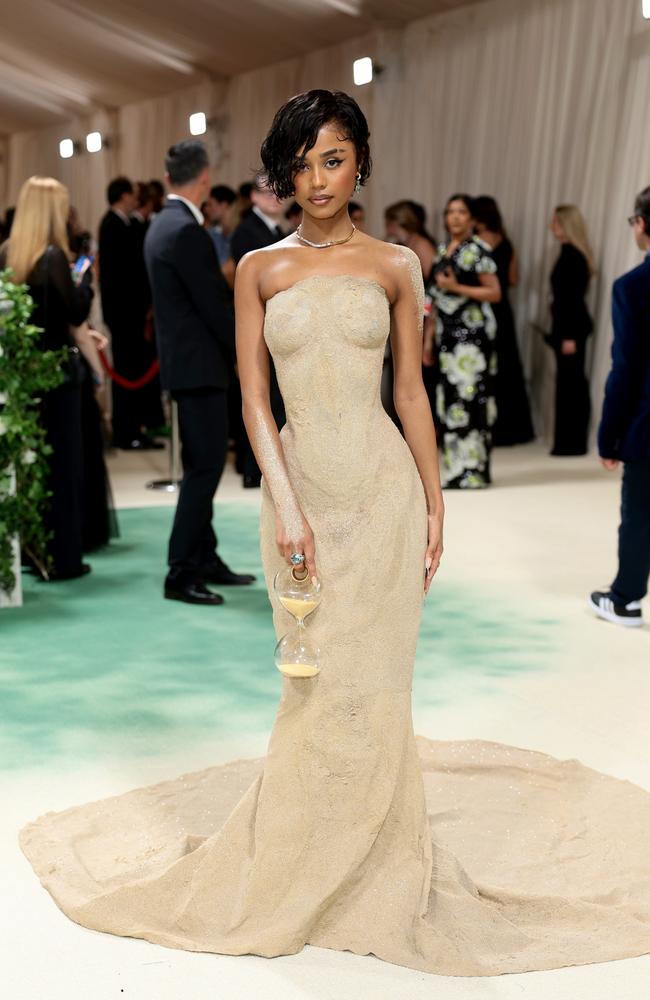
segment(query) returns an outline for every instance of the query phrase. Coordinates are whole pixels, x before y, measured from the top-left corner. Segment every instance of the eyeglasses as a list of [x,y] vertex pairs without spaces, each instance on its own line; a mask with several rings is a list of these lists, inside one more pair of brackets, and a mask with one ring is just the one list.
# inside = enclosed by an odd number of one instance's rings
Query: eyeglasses
[[627,221],[630,226],[634,226],[636,222],[636,221],[641,217],[637,214],[629,216],[627,220]]

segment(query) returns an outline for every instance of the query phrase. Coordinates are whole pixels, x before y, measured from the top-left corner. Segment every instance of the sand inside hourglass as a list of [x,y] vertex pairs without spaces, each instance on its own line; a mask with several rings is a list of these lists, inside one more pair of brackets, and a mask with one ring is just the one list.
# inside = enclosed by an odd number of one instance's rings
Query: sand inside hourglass
[[288,664],[281,664],[277,667],[285,676],[292,677],[301,677],[301,678],[314,676],[319,672],[319,668],[315,665],[311,664],[295,663],[290,663]]
[[296,618],[302,620],[308,615],[317,607],[319,602],[313,599],[303,599],[279,596],[280,602],[285,609]]

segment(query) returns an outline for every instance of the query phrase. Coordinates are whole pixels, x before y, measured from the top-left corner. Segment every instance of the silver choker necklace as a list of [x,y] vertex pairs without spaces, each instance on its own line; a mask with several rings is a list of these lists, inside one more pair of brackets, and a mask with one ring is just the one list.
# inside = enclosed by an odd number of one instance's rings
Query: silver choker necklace
[[301,242],[313,248],[325,248],[346,243],[351,240],[356,230],[355,226],[353,223],[351,233],[343,239],[319,243],[313,242],[303,236],[301,232],[302,224],[300,224],[297,229],[295,235]]

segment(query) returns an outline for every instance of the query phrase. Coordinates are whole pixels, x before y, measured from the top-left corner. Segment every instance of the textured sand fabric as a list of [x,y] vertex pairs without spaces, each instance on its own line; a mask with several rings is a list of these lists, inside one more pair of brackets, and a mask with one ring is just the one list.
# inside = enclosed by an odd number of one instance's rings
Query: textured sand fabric
[[[383,288],[366,278],[312,277],[275,296],[267,305],[266,339],[273,354],[289,420],[281,435],[292,482],[315,535],[324,600],[307,625],[322,650],[322,672],[311,680],[282,680],[282,697],[265,760],[238,761],[96,803],[45,816],[23,829],[20,843],[42,881],[65,914],[91,928],[190,950],[271,956],[294,953],[307,944],[377,956],[397,964],[448,975],[487,975],[609,960],[650,952],[650,795],[635,786],[535,752],[483,742],[439,742],[413,737],[411,710],[412,671],[421,609],[426,522],[423,490],[410,451],[380,405],[379,379],[390,314]],[[260,541],[268,586],[283,563],[274,544],[274,511],[264,488]],[[276,634],[283,635],[293,622],[271,593]]]

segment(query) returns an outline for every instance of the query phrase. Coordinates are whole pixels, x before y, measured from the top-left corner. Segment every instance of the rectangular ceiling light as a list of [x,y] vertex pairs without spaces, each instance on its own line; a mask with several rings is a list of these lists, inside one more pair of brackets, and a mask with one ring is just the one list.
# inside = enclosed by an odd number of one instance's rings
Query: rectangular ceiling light
[[66,139],[61,140],[59,146],[60,158],[71,158],[74,153],[74,147],[73,140],[69,138],[64,138]]
[[371,57],[364,57],[354,61],[353,66],[353,76],[355,85],[360,86],[371,82],[373,78],[373,66]]
[[642,13],[644,18],[650,19],[650,0],[642,0]]
[[206,115],[202,112],[196,112],[198,113],[191,114],[189,118],[189,127],[191,135],[201,135],[205,133],[207,129]]
[[91,132],[86,137],[86,147],[88,152],[92,153],[101,151],[102,147],[102,137],[100,132]]

